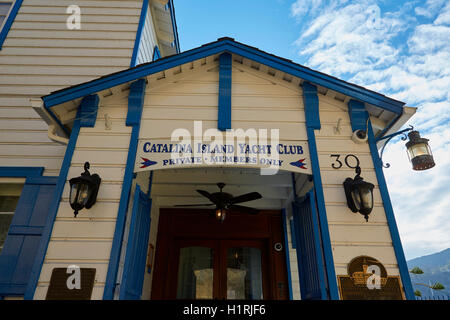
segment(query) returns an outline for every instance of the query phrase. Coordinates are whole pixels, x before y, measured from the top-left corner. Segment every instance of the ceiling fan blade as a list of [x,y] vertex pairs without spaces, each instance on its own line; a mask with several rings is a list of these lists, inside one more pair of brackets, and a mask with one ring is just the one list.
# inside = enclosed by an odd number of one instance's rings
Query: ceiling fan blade
[[195,190],[203,196],[207,198],[212,202],[215,204],[217,204],[218,200],[217,198],[208,192],[203,190]]
[[190,204],[182,205],[184,204],[178,205],[174,205],[174,207],[186,207],[201,206],[212,206],[215,204],[210,203],[212,204]]
[[259,210],[254,208],[238,205],[232,205],[227,208],[232,211],[236,211],[249,214],[257,214],[261,211]]
[[229,202],[231,204],[233,204],[245,202],[255,200],[260,199],[263,197],[257,192],[252,192],[250,193],[249,193],[232,198]]

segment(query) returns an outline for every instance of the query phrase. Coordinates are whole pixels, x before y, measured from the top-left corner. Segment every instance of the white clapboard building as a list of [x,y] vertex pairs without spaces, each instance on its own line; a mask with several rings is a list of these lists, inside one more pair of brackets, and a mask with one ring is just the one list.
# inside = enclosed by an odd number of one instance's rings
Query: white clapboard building
[[[396,132],[416,111],[399,101],[225,37],[188,51],[180,52],[172,0],[75,1],[16,0],[0,2],[0,298],[5,299],[293,299],[415,299],[379,156],[380,138]],[[354,210],[343,183],[358,174],[373,186],[373,197]],[[369,214],[362,209],[367,205],[372,208]]]

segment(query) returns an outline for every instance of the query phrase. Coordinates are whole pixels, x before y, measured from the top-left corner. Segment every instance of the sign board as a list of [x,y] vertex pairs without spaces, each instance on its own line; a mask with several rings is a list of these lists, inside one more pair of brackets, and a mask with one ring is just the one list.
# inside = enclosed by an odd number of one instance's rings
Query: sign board
[[236,141],[226,144],[218,144],[214,142],[191,142],[185,143],[168,140],[150,140],[139,140],[137,155],[134,172],[163,169],[191,168],[200,167],[223,167],[258,168],[266,170],[261,174],[275,174],[279,170],[283,170],[308,174],[312,174],[308,146],[307,141],[282,141],[262,144]]
[[67,268],[53,268],[50,283],[45,300],[90,300],[92,294],[95,278],[96,268],[81,268],[74,266],[70,266]]
[[379,261],[374,258],[366,256],[359,256],[351,261],[348,266],[348,275],[338,275],[338,281],[341,298],[343,300],[404,300],[403,290],[402,289],[399,276],[388,276],[385,268]]

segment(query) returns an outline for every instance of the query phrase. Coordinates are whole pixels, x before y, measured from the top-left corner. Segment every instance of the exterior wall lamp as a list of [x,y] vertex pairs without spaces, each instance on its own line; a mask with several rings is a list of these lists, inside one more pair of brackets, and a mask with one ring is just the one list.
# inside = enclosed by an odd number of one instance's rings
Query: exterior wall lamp
[[408,133],[409,140],[406,144],[409,159],[412,164],[414,170],[425,170],[434,167],[435,163],[432,155],[431,150],[428,144],[429,139],[421,138],[418,131],[412,131]]
[[[395,133],[388,135],[376,140],[376,142],[386,139],[381,151],[380,159],[382,159],[383,153],[386,146],[391,139],[400,134],[405,135],[401,138],[404,142],[407,138],[405,133],[409,131],[408,136],[409,140],[406,144],[407,151],[409,160],[412,164],[413,170],[424,170],[429,169],[435,166],[435,163],[432,154],[431,150],[428,144],[429,139],[421,138],[420,133],[411,126],[408,128]],[[387,168],[391,167],[389,163],[383,164],[382,162],[383,167]]]
[[74,215],[76,218],[78,211],[84,208],[89,209],[94,205],[96,201],[101,179],[98,174],[91,175],[88,170],[90,166],[89,162],[85,162],[84,167],[84,171],[79,177],[73,178],[69,180],[70,186],[70,203],[71,207],[74,211]]
[[373,208],[373,192],[374,184],[364,181],[360,175],[361,173],[361,169],[358,165],[355,170],[357,175],[353,178],[347,178],[343,183],[346,196],[347,202],[348,207],[354,212],[358,212],[362,214],[368,223],[368,216],[371,212]]

